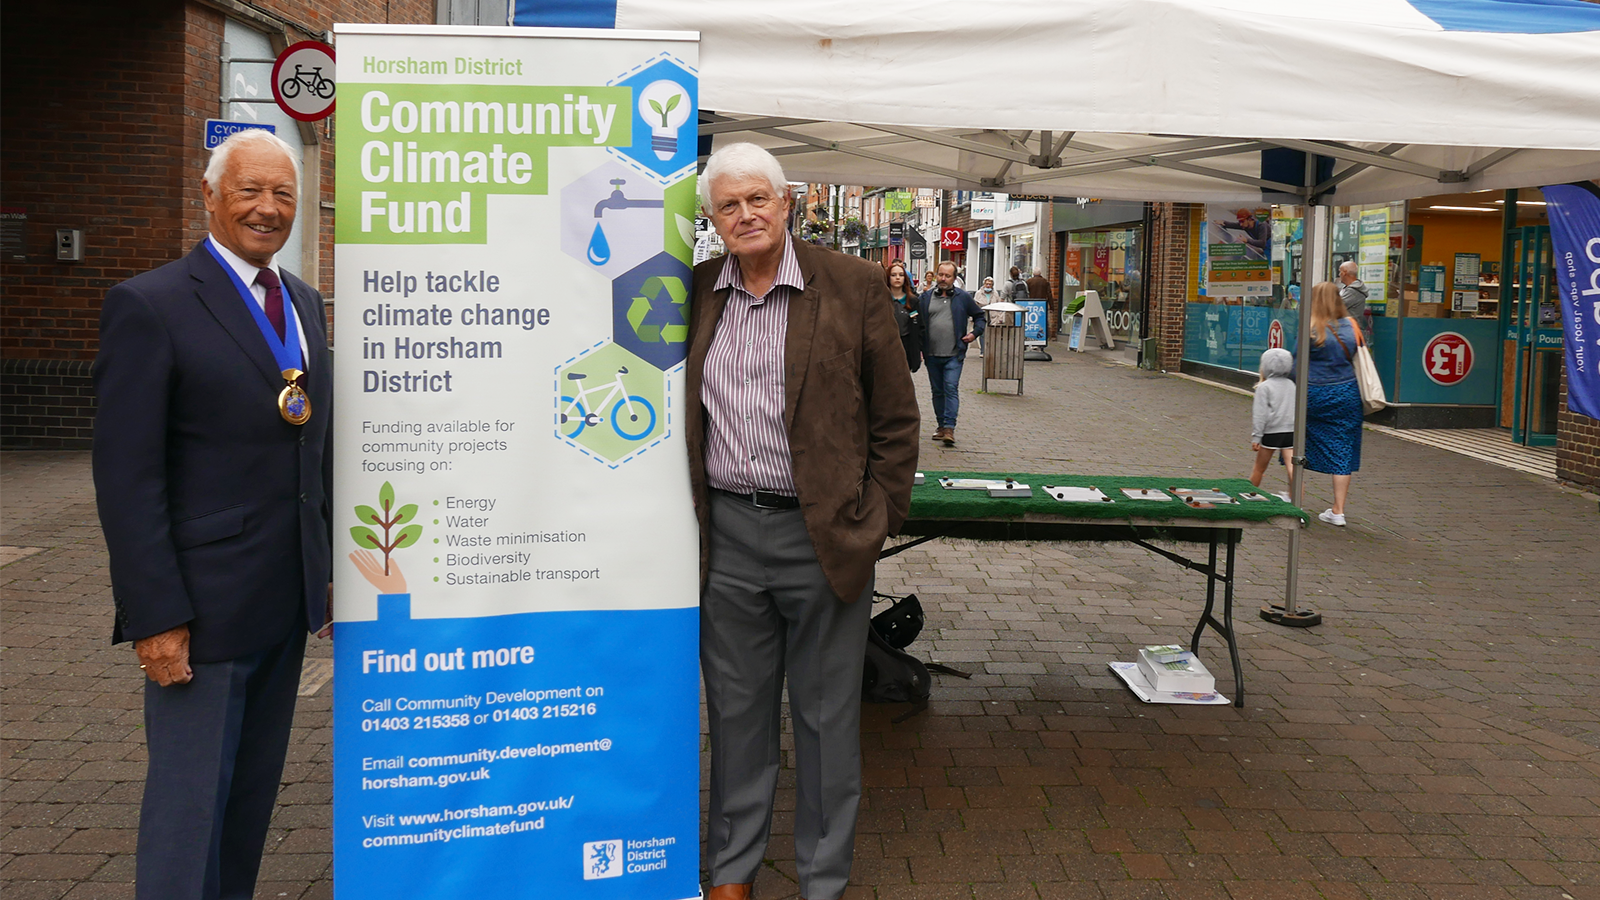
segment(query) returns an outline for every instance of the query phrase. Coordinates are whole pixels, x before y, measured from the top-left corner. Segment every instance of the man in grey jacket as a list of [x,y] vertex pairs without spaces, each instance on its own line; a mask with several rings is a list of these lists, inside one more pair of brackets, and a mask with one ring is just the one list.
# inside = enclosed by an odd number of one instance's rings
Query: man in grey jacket
[[1340,296],[1349,316],[1360,323],[1364,335],[1370,342],[1371,330],[1367,304],[1369,289],[1357,276],[1358,267],[1355,261],[1348,260],[1339,264],[1338,279],[1340,283]]

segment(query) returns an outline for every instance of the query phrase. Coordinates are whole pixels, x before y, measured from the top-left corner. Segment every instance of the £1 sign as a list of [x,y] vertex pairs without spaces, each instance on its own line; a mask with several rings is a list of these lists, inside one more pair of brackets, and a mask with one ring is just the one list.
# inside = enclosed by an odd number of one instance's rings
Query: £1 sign
[[1271,323],[1268,334],[1268,347],[1275,349],[1284,347],[1285,336],[1284,329],[1280,320],[1275,319]]
[[1426,344],[1423,350],[1423,368],[1428,377],[1436,383],[1448,386],[1457,384],[1467,376],[1473,364],[1473,352],[1471,343],[1460,334],[1453,332],[1445,332],[1436,336]]

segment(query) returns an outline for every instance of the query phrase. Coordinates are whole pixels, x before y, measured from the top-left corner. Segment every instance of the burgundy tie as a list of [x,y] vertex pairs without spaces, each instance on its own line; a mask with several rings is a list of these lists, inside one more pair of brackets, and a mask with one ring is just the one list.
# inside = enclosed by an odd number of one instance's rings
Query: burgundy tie
[[264,309],[266,316],[275,329],[280,341],[285,338],[285,317],[281,281],[278,275],[270,269],[263,268],[258,271],[255,282],[266,287],[266,292]]

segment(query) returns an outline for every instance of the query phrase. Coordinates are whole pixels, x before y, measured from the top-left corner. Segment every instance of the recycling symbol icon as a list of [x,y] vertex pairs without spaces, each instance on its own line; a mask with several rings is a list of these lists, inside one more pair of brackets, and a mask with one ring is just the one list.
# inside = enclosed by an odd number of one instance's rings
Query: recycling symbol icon
[[635,335],[644,343],[682,343],[688,339],[688,325],[684,314],[688,291],[683,282],[675,277],[652,276],[643,283],[641,294],[634,297],[627,314],[627,319]]
[[689,333],[689,296],[690,266],[669,253],[662,252],[638,265],[613,281],[613,341],[664,372],[682,362],[686,356]]

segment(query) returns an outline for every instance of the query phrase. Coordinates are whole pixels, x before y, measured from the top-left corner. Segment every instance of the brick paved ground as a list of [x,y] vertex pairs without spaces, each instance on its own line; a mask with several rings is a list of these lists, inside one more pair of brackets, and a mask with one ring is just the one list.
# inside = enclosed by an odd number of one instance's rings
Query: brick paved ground
[[[1243,547],[1240,607],[1249,707],[1145,707],[1118,685],[1105,667],[1142,644],[1183,638],[1196,611],[1198,578],[1137,548],[1118,545],[934,542],[883,564],[880,589],[920,595],[930,619],[915,652],[975,672],[970,682],[939,675],[930,710],[896,725],[897,707],[867,707],[863,737],[867,774],[852,898],[1352,900],[1600,898],[1600,669],[1596,653],[1600,518],[1595,500],[1518,473],[1369,432],[1345,530],[1317,525],[1305,532],[1304,595],[1327,619],[1316,630],[1285,630],[1254,619],[1253,608],[1279,597],[1287,539],[1252,536]],[[6,454],[0,545],[45,548],[0,570],[4,722],[0,879],[6,899],[129,897],[143,760],[138,674],[130,650],[106,646],[110,603],[85,456],[70,454]],[[967,368],[958,450],[926,446],[923,468],[1215,476],[1247,474],[1248,399],[1221,389],[1062,353],[1055,364],[1031,367],[1026,396],[976,394],[978,359]],[[329,896],[329,691],[302,699],[259,897]],[[794,895],[790,821],[782,814],[758,888],[763,898]],[[1326,506],[1327,479],[1314,479],[1307,507]],[[1203,647],[1212,669],[1227,670],[1217,640]]]

